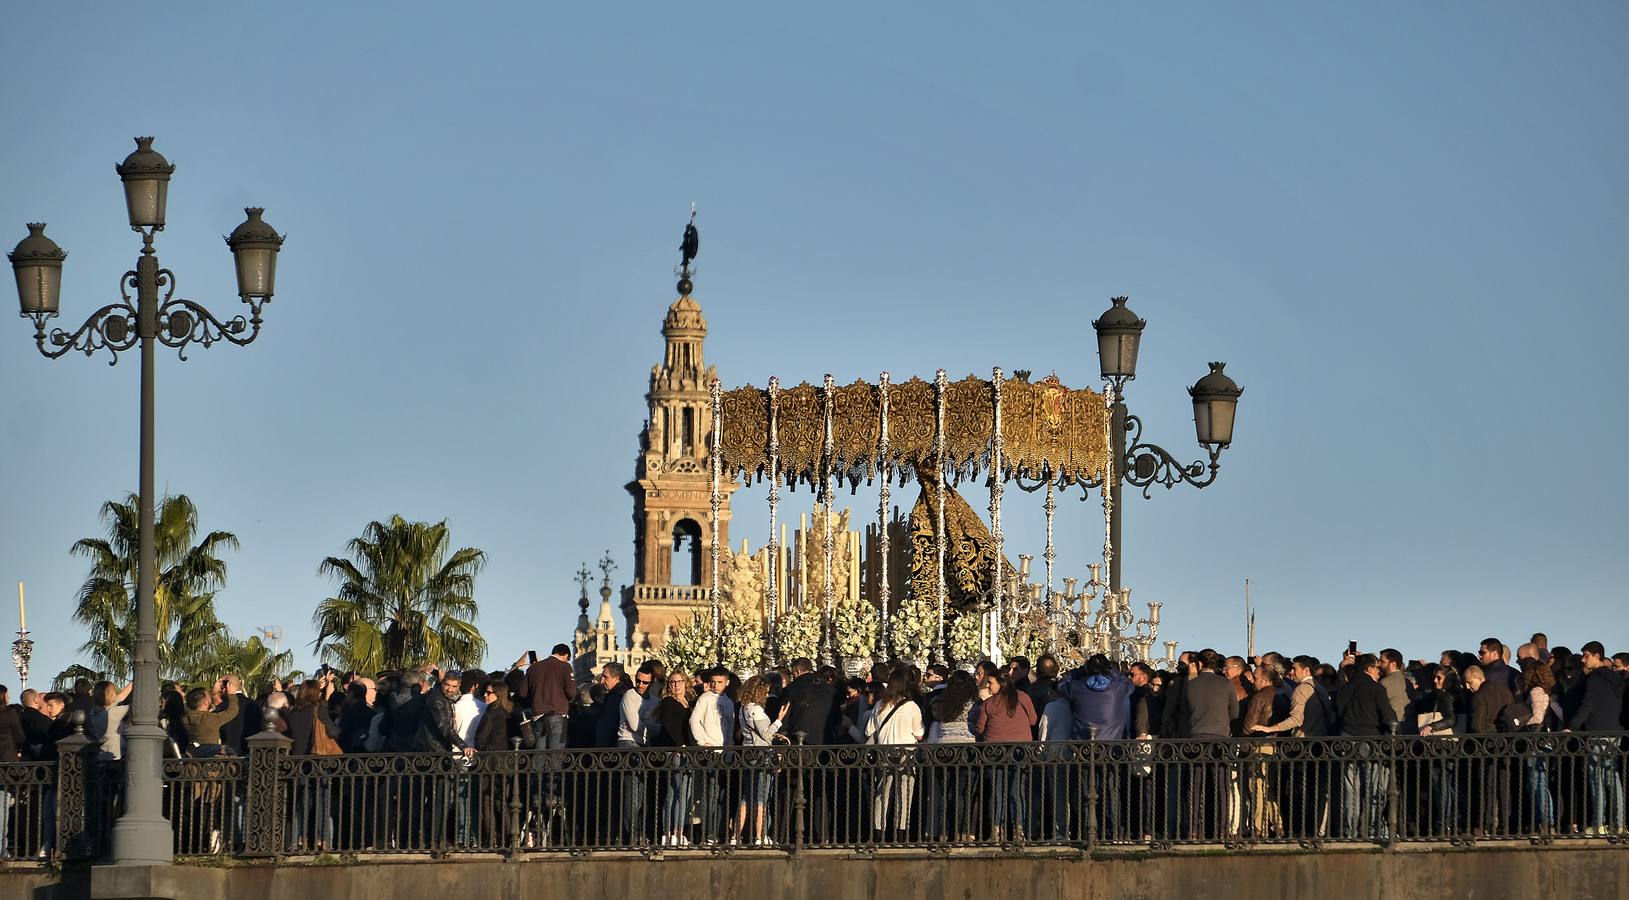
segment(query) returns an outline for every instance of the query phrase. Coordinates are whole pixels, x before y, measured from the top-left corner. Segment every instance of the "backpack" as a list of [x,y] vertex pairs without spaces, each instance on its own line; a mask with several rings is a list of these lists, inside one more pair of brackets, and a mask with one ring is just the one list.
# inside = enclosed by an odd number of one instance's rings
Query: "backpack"
[[1495,725],[1498,732],[1505,733],[1516,733],[1528,730],[1526,723],[1531,720],[1533,713],[1528,703],[1523,700],[1516,700],[1502,708],[1496,716]]

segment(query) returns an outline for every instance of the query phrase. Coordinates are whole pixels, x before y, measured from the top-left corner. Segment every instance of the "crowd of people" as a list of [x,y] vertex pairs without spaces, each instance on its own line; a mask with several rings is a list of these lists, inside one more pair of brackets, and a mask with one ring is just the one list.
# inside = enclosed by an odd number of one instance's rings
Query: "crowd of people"
[[[1074,840],[1089,827],[1103,840],[1278,838],[1385,840],[1402,797],[1421,833],[1493,836],[1517,833],[1621,834],[1625,828],[1623,732],[1629,731],[1629,652],[1611,656],[1594,640],[1574,653],[1537,634],[1514,650],[1492,637],[1471,653],[1444,650],[1439,659],[1406,661],[1394,648],[1366,654],[1351,644],[1336,662],[1270,652],[1251,659],[1205,650],[1182,653],[1173,671],[1094,656],[1065,674],[1051,654],[959,669],[880,662],[856,676],[801,658],[743,679],[722,668],[687,673],[650,660],[633,673],[607,662],[591,686],[576,683],[568,645],[525,654],[501,671],[417,669],[368,675],[330,671],[250,697],[231,673],[207,686],[163,685],[161,718],[176,758],[246,755],[251,737],[268,727],[288,737],[293,757],[436,753],[477,774],[482,755],[517,750],[644,749],[640,761],[589,799],[563,775],[543,775],[516,792],[524,816],[506,816],[498,781],[471,774],[407,803],[377,791],[365,801],[345,801],[314,775],[293,788],[291,850],[318,848],[347,840],[339,805],[366,802],[373,822],[397,821],[349,841],[373,846],[549,844],[554,821],[593,819],[600,844],[768,846],[785,839],[786,774],[774,753],[739,753],[731,767],[703,761],[708,750],[797,744],[823,753],[807,787],[810,831],[827,840]],[[0,687],[0,762],[53,760],[60,739],[80,729],[109,761],[119,759],[130,688],[81,680],[69,693],[24,691],[14,707]],[[1576,766],[1557,756],[1558,740],[1531,738],[1506,757],[1466,759],[1434,750],[1411,759],[1408,784],[1397,784],[1398,763],[1361,749],[1296,750],[1296,739],[1410,735],[1448,740],[1479,735],[1558,735],[1577,733]],[[868,745],[889,750],[863,771],[840,748]],[[994,756],[958,750],[954,745],[996,745]]]

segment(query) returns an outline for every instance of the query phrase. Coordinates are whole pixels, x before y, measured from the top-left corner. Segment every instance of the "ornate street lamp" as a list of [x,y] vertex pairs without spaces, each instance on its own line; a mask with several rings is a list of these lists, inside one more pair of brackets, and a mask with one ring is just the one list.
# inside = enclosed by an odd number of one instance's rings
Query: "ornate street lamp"
[[1242,389],[1223,372],[1224,362],[1209,363],[1211,371],[1188,390],[1193,402],[1197,440],[1208,452],[1209,462],[1182,463],[1162,447],[1142,440],[1142,420],[1128,412],[1122,393],[1125,383],[1133,379],[1141,334],[1146,324],[1126,306],[1127,297],[1115,297],[1109,310],[1092,323],[1098,335],[1101,376],[1112,395],[1111,419],[1113,476],[1106,488],[1110,494],[1110,542],[1113,553],[1110,563],[1109,592],[1121,592],[1123,484],[1140,488],[1147,499],[1152,486],[1159,483],[1168,489],[1183,481],[1200,489],[1214,482],[1218,472],[1220,454],[1232,441],[1236,409]]
[[139,539],[134,693],[124,740],[125,781],[124,812],[112,828],[112,857],[116,864],[165,865],[172,861],[173,832],[163,813],[161,767],[166,733],[158,724],[158,662],[154,599],[155,581],[154,518],[154,341],[175,349],[184,361],[189,344],[208,347],[221,340],[244,346],[259,336],[262,308],[272,297],[276,256],[284,239],[262,221],[260,208],[247,209],[248,219],[225,238],[236,262],[239,295],[250,313],[223,321],[193,301],[175,297],[176,275],[158,264],[153,245],[155,233],[164,228],[168,184],[175,167],[152,147],[152,137],[137,137],[137,150],[115,168],[123,183],[130,227],[143,236],[143,247],[135,269],[125,272],[118,280],[122,301],[99,308],[74,332],[45,328],[48,320],[57,316],[65,252],[44,234],[45,224],[28,224],[29,233],[9,255],[17,282],[21,316],[34,320],[36,346],[47,358],[58,358],[75,349],[89,356],[105,348],[115,365],[119,353],[140,344]]
[[1101,376],[1104,381],[1112,383],[1117,392],[1123,389],[1124,383],[1135,378],[1136,364],[1141,334],[1147,323],[1126,307],[1129,297],[1112,297],[1112,307],[1091,324],[1097,333]]

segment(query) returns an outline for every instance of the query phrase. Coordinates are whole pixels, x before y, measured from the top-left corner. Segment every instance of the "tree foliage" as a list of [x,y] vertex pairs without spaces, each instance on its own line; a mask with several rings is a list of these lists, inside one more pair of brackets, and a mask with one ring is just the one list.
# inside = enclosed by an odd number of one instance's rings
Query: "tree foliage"
[[[184,678],[191,674],[199,657],[224,632],[213,605],[217,593],[226,584],[227,567],[217,554],[238,548],[238,539],[228,531],[212,531],[194,545],[198,530],[197,508],[186,495],[164,496],[155,510],[155,614],[160,674],[166,678]],[[109,500],[100,510],[107,529],[106,538],[84,538],[74,544],[70,553],[90,559],[92,569],[76,596],[75,621],[86,627],[90,635],[80,649],[86,661],[57,677],[105,677],[120,681],[131,677],[136,640],[136,591],[139,556],[138,496],[132,492],[123,502]]]
[[449,553],[448,523],[410,522],[394,515],[386,522],[373,521],[345,547],[351,558],[327,557],[318,572],[339,582],[336,594],[320,603],[312,619],[319,633],[314,643],[319,657],[344,670],[372,672],[430,664],[446,667],[468,667],[479,663],[488,646],[475,625],[479,610],[473,596],[476,577],[487,561],[484,551],[468,547]]
[[237,674],[242,678],[246,693],[251,696],[258,696],[270,690],[273,679],[290,674],[293,662],[293,651],[287,650],[276,652],[255,635],[242,640],[223,632],[210,642],[194,661],[192,668],[185,674],[184,679],[189,684],[206,684],[226,674]]

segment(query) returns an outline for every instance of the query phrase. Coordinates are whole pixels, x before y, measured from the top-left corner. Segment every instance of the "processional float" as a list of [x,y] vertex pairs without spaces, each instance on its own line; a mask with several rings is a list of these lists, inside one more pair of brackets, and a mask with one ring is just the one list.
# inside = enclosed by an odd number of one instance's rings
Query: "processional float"
[[[817,503],[829,511],[835,487],[876,483],[880,567],[873,604],[880,637],[875,656],[897,655],[903,642],[937,660],[969,664],[967,641],[954,642],[947,633],[948,621],[977,622],[976,654],[1000,661],[1008,653],[1048,651],[1067,663],[1099,651],[1124,660],[1151,660],[1160,618],[1160,603],[1150,603],[1145,619],[1130,610],[1129,589],[1111,590],[1104,576],[1116,550],[1111,539],[1112,496],[1103,490],[1105,522],[1102,561],[1088,564],[1089,579],[1065,578],[1062,591],[1055,587],[1058,556],[1053,527],[1060,492],[1100,488],[1114,477],[1110,410],[1114,392],[1067,388],[1055,375],[1033,383],[1025,371],[1010,379],[997,367],[988,380],[971,376],[952,383],[940,369],[931,383],[916,377],[896,385],[885,371],[873,382],[837,386],[829,373],[819,387],[806,383],[786,389],[772,376],[766,389],[749,385],[725,391],[715,378],[712,386],[712,621],[715,635],[724,627],[718,518],[726,479],[768,481],[769,557],[776,557],[781,489],[804,484],[815,490]],[[1031,583],[1029,555],[1008,561],[1002,524],[1008,482],[1028,493],[1044,492],[1045,525],[1044,581]],[[906,598],[892,598],[887,568],[892,560],[889,523],[893,488],[914,482],[921,488],[909,520],[911,568]],[[824,515],[822,657],[836,659],[830,514]],[[900,641],[896,602],[931,606],[931,633]],[[776,658],[776,614],[780,607],[779,566],[769,566],[765,611],[765,657]],[[982,477],[988,490],[988,530],[955,488]]]

